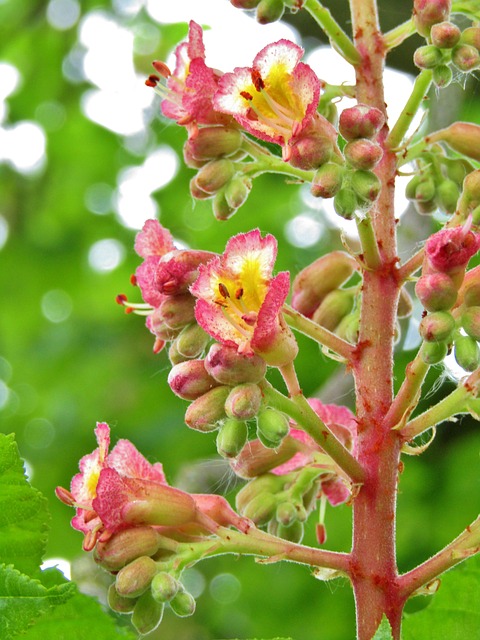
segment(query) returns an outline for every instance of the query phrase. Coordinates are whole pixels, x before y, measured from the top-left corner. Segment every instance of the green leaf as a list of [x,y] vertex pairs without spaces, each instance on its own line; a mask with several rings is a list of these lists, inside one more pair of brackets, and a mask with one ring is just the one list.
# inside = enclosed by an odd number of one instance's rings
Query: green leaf
[[0,561],[7,565],[13,564],[19,572],[32,576],[39,575],[39,569],[47,540],[48,520],[47,502],[40,492],[29,485],[25,477],[23,466],[13,434],[8,435],[0,434]]
[[467,638],[478,638],[480,626],[480,609],[478,605],[480,601],[480,557],[478,555],[450,571],[441,580],[441,585],[439,590],[428,607],[414,614],[405,615],[403,626],[403,640],[463,640]]
[[379,626],[376,631],[374,636],[373,636],[372,640],[393,640],[392,632],[390,624],[388,620],[385,615],[384,615]]
[[[22,640],[45,640],[51,638],[57,640],[111,640],[116,637],[126,640],[134,640],[138,637],[129,628],[116,625],[114,618],[106,612],[94,598],[77,592],[65,603],[51,610],[39,619],[36,624],[28,629],[26,633],[22,636]],[[125,623],[128,624],[128,620],[125,616]]]
[[2,613],[0,620],[0,637],[4,640],[8,640],[23,632],[43,614],[56,605],[66,602],[73,594],[75,586],[70,583],[58,585],[48,588],[43,585],[37,580],[32,579],[10,566],[0,565],[0,609]]

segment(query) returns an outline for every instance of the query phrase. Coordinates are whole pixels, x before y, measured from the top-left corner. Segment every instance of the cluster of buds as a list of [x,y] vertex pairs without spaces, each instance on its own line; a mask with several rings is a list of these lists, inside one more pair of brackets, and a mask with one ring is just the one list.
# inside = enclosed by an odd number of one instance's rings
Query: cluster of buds
[[439,210],[448,215],[453,214],[457,209],[462,189],[465,190],[466,178],[473,168],[469,161],[463,158],[449,158],[440,144],[433,144],[429,151],[423,154],[417,162],[416,172],[414,176],[409,182],[406,188],[406,197],[413,202],[416,209],[420,214],[430,214]]
[[[192,615],[195,609],[195,601],[179,581],[182,571],[182,542],[196,542],[211,538],[220,527],[233,526],[246,533],[252,524],[234,512],[222,496],[207,494],[190,494],[168,485],[160,463],[150,464],[128,440],[120,440],[109,453],[110,433],[108,425],[99,422],[95,431],[99,447],[79,461],[80,472],[72,480],[70,490],[57,487],[57,496],[66,504],[77,509],[71,525],[85,535],[83,546],[86,551],[93,551],[93,557],[101,567],[116,577],[109,590],[108,602],[116,612],[132,614],[132,623],[140,634],[147,634],[157,627],[167,604],[179,616]],[[192,553],[192,546],[188,544],[188,554]]]
[[[267,526],[268,532],[293,542],[300,542],[304,532],[304,523],[320,499],[320,519],[316,529],[319,545],[326,541],[326,529],[324,520],[326,500],[333,506],[343,503],[351,497],[350,488],[334,463],[306,433],[299,430],[293,422],[289,433],[277,448],[264,448],[264,438],[248,442],[231,465],[236,474],[249,480],[237,495],[236,504],[238,511],[259,526]],[[319,416],[349,449],[355,452],[356,424],[353,414],[345,407],[323,404],[317,399],[310,399],[309,403]],[[271,427],[276,419],[272,414],[269,418]]]
[[468,73],[480,67],[480,29],[476,27],[469,27],[462,32],[458,26],[447,20],[436,24],[431,27],[429,37],[430,44],[419,47],[414,54],[414,62],[420,69],[433,69],[433,80],[438,88],[445,87],[452,81],[453,73],[450,64],[463,73]]
[[358,103],[355,107],[346,109],[340,114],[339,127],[340,132],[347,142],[343,151],[345,162],[341,163],[336,156],[331,161],[324,164],[316,171],[311,188],[311,192],[315,197],[334,198],[334,206],[337,213],[341,216],[348,219],[352,218],[357,210],[367,210],[379,196],[381,186],[378,178],[372,170],[381,160],[383,153],[381,147],[374,140],[385,121],[384,115],[379,109]]
[[234,7],[242,9],[255,11],[256,20],[261,24],[269,24],[281,19],[285,10],[285,0],[229,0]]
[[431,236],[425,245],[425,255],[422,273],[416,284],[415,291],[426,312],[420,323],[419,330],[424,342],[421,349],[421,356],[427,364],[436,364],[442,361],[453,344],[456,362],[467,371],[472,371],[478,366],[480,359],[480,351],[476,341],[480,339],[478,305],[479,300],[476,295],[476,280],[473,276],[468,279],[469,286],[467,290],[462,287],[468,262],[480,247],[480,236],[470,230],[471,220],[462,227],[447,228]]

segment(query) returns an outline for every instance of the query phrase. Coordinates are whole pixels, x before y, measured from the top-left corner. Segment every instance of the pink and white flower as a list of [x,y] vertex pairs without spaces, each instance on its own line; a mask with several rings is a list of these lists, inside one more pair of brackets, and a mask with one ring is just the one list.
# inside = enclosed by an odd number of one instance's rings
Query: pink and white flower
[[247,233],[237,235],[229,240],[223,255],[215,257],[207,265],[200,265],[198,278],[190,290],[197,299],[195,310],[196,319],[200,326],[220,343],[237,347],[238,352],[245,355],[256,353],[273,366],[282,366],[292,360],[297,352],[297,345],[280,312],[289,290],[289,274],[283,271],[273,278],[272,274],[277,252],[277,241],[270,233],[263,238],[258,229]]
[[[300,61],[304,53],[302,48],[287,40],[283,39],[268,45],[257,54],[251,68],[244,67],[235,69],[232,73],[226,73],[220,78],[218,89],[214,98],[214,105],[217,110],[232,115],[245,130],[259,138],[282,146],[284,159],[288,160],[290,153],[289,145],[297,139],[305,128],[317,119],[316,110],[319,102],[321,83],[312,69]],[[329,132],[334,128],[326,121],[321,120]]]

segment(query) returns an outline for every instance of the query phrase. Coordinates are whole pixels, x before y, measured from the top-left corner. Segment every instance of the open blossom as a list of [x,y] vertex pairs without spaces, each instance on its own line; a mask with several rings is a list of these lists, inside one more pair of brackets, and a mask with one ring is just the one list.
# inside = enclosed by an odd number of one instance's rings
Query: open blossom
[[289,290],[289,274],[284,271],[272,278],[272,273],[277,251],[277,242],[270,233],[263,238],[257,229],[244,234],[239,234],[228,241],[224,254],[213,258],[208,264],[199,266],[199,275],[190,292],[198,299],[195,308],[196,319],[200,326],[220,343],[237,347],[238,352],[245,355],[256,353],[272,366],[281,366],[291,361],[297,353],[297,345],[281,314],[281,309]]
[[[307,401],[317,414],[343,444],[355,455],[356,449],[357,424],[353,413],[346,407],[333,404],[323,404],[318,398],[312,398]],[[275,475],[285,475],[308,464],[315,463],[315,455],[322,451],[321,449],[309,435],[303,431],[295,428],[290,428],[290,436],[301,442],[304,446],[304,450],[295,453],[291,459],[272,470]],[[350,491],[344,482],[338,475],[338,470],[332,461],[328,463],[328,457],[324,455],[325,459],[320,464],[325,465],[325,478],[322,482],[321,487],[322,492],[333,506],[343,503],[350,498]]]
[[303,54],[303,49],[290,41],[283,39],[268,45],[257,54],[251,68],[237,68],[231,73],[224,74],[219,81],[219,87],[214,98],[214,105],[216,109],[232,115],[244,129],[259,138],[282,146],[284,159],[288,161],[291,151],[290,145],[300,138],[303,131],[309,128],[320,128],[326,137],[332,138],[332,143],[336,136],[334,128],[316,112],[320,94],[320,81],[312,69],[300,60]]
[[227,124],[232,122],[232,118],[224,114],[216,112],[213,107],[213,96],[217,88],[221,72],[208,67],[205,62],[205,52],[202,28],[195,21],[190,21],[187,41],[178,45],[175,51],[176,64],[173,72],[162,62],[155,62],[154,67],[161,77],[153,75],[147,80],[147,84],[155,87],[162,98],[161,108],[164,115],[182,125],[195,128],[195,124]]

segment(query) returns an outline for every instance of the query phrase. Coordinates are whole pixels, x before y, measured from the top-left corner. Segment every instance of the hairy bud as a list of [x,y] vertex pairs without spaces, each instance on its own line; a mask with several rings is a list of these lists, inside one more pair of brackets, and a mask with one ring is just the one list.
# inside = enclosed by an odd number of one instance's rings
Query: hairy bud
[[344,167],[332,162],[327,162],[316,171],[311,186],[310,190],[313,196],[324,198],[332,198],[338,192],[342,185],[344,174]]
[[157,628],[163,618],[164,607],[163,603],[157,602],[153,597],[150,590],[148,590],[141,596],[135,605],[131,620],[133,625],[139,634],[144,635],[149,634]]
[[113,583],[108,587],[107,597],[107,601],[110,608],[114,611],[124,614],[133,612],[136,601],[134,598],[120,596],[117,592],[115,587],[115,583]]
[[227,416],[241,420],[248,420],[256,416],[260,408],[262,401],[262,394],[260,389],[256,384],[250,383],[245,383],[235,387],[228,396],[225,403],[225,409]]
[[181,332],[177,337],[175,341],[175,347],[179,355],[189,359],[197,357],[202,354],[210,340],[210,336],[196,323],[191,323],[183,328]]
[[420,334],[425,341],[430,342],[440,342],[447,341],[450,337],[455,327],[455,321],[452,315],[446,311],[437,311],[426,316],[420,321],[419,330]]
[[382,158],[383,152],[381,147],[376,143],[366,138],[361,138],[348,142],[344,149],[344,154],[349,163],[356,169],[368,170],[374,168]]
[[174,613],[179,617],[187,617],[193,615],[195,611],[196,605],[195,600],[191,594],[186,591],[182,585],[180,585],[180,588],[177,593],[170,601],[170,606]]
[[342,136],[348,141],[360,138],[374,138],[385,123],[385,116],[379,109],[360,103],[355,106],[343,110],[339,119],[339,129]]
[[430,31],[433,25],[446,21],[449,17],[451,9],[452,0],[414,0],[414,5],[413,16],[415,27],[420,35],[427,37],[430,35]]
[[169,602],[177,593],[181,585],[173,576],[165,572],[158,572],[153,578],[151,584],[151,592],[154,599],[158,602]]
[[95,561],[109,571],[117,571],[137,558],[143,556],[151,556],[155,554],[159,547],[160,543],[160,538],[157,532],[151,527],[132,527],[118,532],[105,542],[98,542],[95,548],[94,555]]
[[172,329],[181,329],[194,320],[195,316],[194,312],[195,300],[192,295],[186,293],[186,294],[167,296],[165,298],[159,307],[161,316],[165,324]]
[[433,45],[425,45],[417,49],[414,54],[414,62],[416,66],[422,69],[432,69],[443,62],[443,55],[440,49]]
[[461,322],[462,326],[468,335],[475,340],[480,340],[480,306],[469,306],[461,316]]
[[461,30],[454,23],[445,20],[444,22],[438,23],[432,26],[430,33],[432,44],[437,47],[443,49],[451,49],[458,43],[462,34]]
[[248,356],[239,354],[236,347],[232,347],[216,343],[212,345],[205,360],[205,367],[209,374],[221,384],[234,385],[240,384],[245,382],[258,383],[264,378],[267,366],[264,360],[258,356],[254,354]]
[[475,47],[465,44],[458,44],[452,51],[452,62],[460,71],[466,73],[477,69],[480,65],[480,53]]
[[343,218],[348,220],[352,219],[357,209],[359,209],[359,203],[355,192],[349,188],[341,188],[334,197],[334,208],[336,213]]
[[148,556],[143,556],[138,558],[120,570],[116,577],[115,585],[117,593],[121,596],[132,598],[138,597],[148,589],[151,582],[157,571],[157,566],[154,560]]
[[279,445],[282,440],[289,433],[289,423],[287,417],[282,413],[268,406],[257,414],[257,433],[262,442],[265,446],[273,448]]
[[225,412],[224,405],[230,391],[230,387],[221,386],[212,389],[192,402],[185,413],[185,422],[190,428],[201,431],[206,432],[214,430],[219,427],[219,422],[225,418]]
[[327,294],[324,299],[314,313],[312,319],[320,325],[331,331],[333,331],[344,317],[352,311],[354,304],[355,292],[351,290],[337,289]]
[[429,365],[433,365],[438,364],[443,361],[443,360],[447,354],[448,350],[447,344],[443,342],[424,342],[420,350],[420,354],[424,362]]
[[234,418],[228,418],[221,427],[218,433],[216,443],[218,453],[223,457],[228,458],[236,458],[245,445],[248,435],[248,430],[246,422],[242,420],[238,420]]
[[168,383],[172,391],[178,396],[186,400],[194,400],[202,396],[211,389],[219,385],[206,371],[203,360],[188,360],[188,361],[177,364],[172,368],[168,376]]
[[284,0],[261,0],[257,6],[256,15],[257,22],[261,24],[268,24],[280,20],[283,16],[285,7]]
[[200,127],[195,134],[190,136],[185,146],[188,147],[188,153],[195,159],[201,161],[206,161],[218,158],[222,156],[229,156],[234,154],[240,147],[242,143],[242,135],[240,130],[232,128],[219,126]]
[[480,350],[476,340],[469,336],[464,336],[460,335],[455,339],[454,346],[454,356],[457,363],[465,370],[472,373],[478,366],[480,361]]
[[199,170],[195,179],[195,182],[198,188],[207,193],[212,195],[218,192],[233,176],[235,172],[235,168],[233,162],[227,159],[217,159],[209,162]]
[[437,311],[447,311],[453,307],[457,298],[457,288],[451,278],[446,273],[433,273],[421,276],[417,282],[415,288],[416,294],[425,309],[432,312]]

